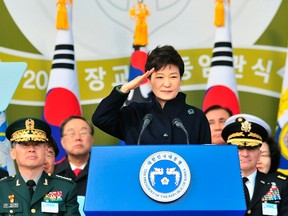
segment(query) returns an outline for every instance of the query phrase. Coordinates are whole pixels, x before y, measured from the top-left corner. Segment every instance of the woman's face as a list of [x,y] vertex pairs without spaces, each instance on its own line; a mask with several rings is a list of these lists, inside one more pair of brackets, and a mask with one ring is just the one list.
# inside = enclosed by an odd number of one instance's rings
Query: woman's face
[[176,97],[178,93],[180,88],[181,80],[179,69],[177,66],[173,65],[168,65],[163,68],[153,73],[152,74],[149,80],[149,83],[152,89],[152,90],[155,95],[157,100],[160,104],[162,108],[163,108],[166,102]]
[[267,143],[265,142],[264,142],[261,147],[260,149],[261,155],[260,153],[260,157],[257,163],[257,168],[260,172],[267,173],[269,172],[271,164],[271,159],[269,147]]

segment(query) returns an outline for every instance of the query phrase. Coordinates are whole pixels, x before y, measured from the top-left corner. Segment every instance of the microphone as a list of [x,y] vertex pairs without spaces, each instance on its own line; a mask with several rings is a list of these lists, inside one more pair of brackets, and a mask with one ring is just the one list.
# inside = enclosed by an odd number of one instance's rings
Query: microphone
[[139,145],[141,140],[142,135],[144,131],[152,121],[153,117],[152,114],[148,113],[150,114],[146,114],[143,119],[143,125],[140,133],[138,138],[137,145]]
[[174,118],[172,122],[172,125],[183,130],[186,136],[186,141],[189,146],[189,135],[181,120],[177,118]]

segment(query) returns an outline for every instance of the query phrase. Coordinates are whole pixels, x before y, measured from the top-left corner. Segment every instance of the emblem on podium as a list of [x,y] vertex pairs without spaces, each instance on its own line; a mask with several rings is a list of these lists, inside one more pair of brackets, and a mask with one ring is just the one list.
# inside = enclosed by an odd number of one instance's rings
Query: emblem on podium
[[146,195],[155,200],[161,202],[171,202],[176,200],[183,196],[187,190],[190,184],[191,176],[189,167],[184,159],[179,155],[173,152],[167,151],[161,151],[153,154],[148,157],[143,163],[140,170],[139,174],[139,178],[141,186]]

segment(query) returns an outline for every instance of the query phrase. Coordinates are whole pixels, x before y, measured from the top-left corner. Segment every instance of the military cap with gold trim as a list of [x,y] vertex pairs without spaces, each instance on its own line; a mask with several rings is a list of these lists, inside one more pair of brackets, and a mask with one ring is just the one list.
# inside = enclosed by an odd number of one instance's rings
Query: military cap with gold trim
[[270,136],[271,132],[270,126],[263,120],[256,116],[248,114],[238,114],[232,116],[226,120],[224,127],[222,131],[222,138],[229,144],[236,145],[239,147],[253,148],[254,147],[261,146],[264,141]]
[[9,141],[14,142],[25,142],[29,141],[46,142],[48,141],[51,134],[51,129],[49,125],[45,122],[39,119],[31,117],[26,117],[28,118],[24,118],[17,120],[9,125],[6,130],[6,136]]

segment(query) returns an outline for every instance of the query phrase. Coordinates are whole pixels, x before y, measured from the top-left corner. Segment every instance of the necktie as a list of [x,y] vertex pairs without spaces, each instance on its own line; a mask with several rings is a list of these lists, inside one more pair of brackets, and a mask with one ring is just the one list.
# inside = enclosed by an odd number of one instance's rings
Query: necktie
[[34,193],[33,185],[34,187],[36,184],[34,180],[29,180],[25,183],[27,184],[30,195],[30,197],[31,199]]
[[245,183],[249,180],[248,179],[247,177],[243,177],[242,179],[243,181],[244,193],[245,195],[246,205],[247,209],[250,202],[249,190],[248,189]]
[[82,170],[83,169],[77,168],[73,170],[74,173],[76,177],[79,175]]

